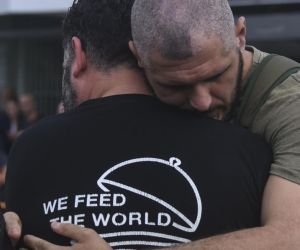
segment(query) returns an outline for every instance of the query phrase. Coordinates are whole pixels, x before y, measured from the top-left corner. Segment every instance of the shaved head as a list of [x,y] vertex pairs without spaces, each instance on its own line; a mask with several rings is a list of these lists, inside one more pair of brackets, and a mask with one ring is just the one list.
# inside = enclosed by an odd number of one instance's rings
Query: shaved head
[[201,50],[201,40],[213,37],[219,38],[223,42],[225,51],[228,51],[236,46],[235,39],[235,28],[233,15],[227,0],[136,0],[132,10],[132,32],[134,43],[143,61],[147,61],[150,54],[158,51],[164,58],[174,60],[181,60],[189,58]]

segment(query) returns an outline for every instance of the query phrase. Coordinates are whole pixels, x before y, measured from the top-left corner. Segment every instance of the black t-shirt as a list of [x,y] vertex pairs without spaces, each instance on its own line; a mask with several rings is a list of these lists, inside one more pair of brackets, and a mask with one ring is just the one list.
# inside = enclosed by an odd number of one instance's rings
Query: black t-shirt
[[262,194],[269,170],[271,160],[269,148],[262,139],[232,125],[187,113],[168,106],[149,96],[139,95],[122,95],[87,101],[70,112],[46,119],[23,134],[14,145],[8,164],[8,171],[6,188],[8,209],[16,212],[21,216],[25,234],[30,233],[59,244],[70,244],[69,240],[58,237],[51,232],[48,221],[55,220],[83,225],[94,229],[116,249],[127,249],[151,247],[162,247],[244,228],[254,227],[260,225],[260,210]]

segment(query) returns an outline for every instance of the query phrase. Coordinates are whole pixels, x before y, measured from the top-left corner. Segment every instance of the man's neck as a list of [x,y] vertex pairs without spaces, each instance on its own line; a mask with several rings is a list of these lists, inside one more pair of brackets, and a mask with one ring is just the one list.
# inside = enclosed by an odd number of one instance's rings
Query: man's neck
[[153,95],[152,91],[147,83],[145,78],[141,71],[133,69],[128,69],[124,68],[123,70],[122,68],[108,73],[103,76],[103,79],[107,87],[103,93],[103,97],[107,96],[125,94],[136,94]]
[[242,83],[243,81],[243,87],[244,87],[246,83],[246,79],[247,80],[251,70],[253,62],[253,53],[250,51],[246,50],[245,49],[242,53],[244,63],[243,74]]
[[93,70],[93,72],[87,76],[83,85],[81,89],[79,96],[80,103],[87,100],[116,95],[129,94],[133,94],[154,95],[151,89],[148,85],[144,76],[142,72],[136,69],[132,69],[127,67],[119,67],[117,68],[106,72]]

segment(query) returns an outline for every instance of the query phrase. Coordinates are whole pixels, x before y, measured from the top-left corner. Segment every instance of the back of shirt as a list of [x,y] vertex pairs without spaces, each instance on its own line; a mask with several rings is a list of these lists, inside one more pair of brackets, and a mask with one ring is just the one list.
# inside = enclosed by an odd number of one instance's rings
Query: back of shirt
[[8,165],[7,188],[7,209],[17,212],[21,216],[25,234],[30,233],[60,244],[69,244],[69,240],[54,235],[50,230],[49,221],[67,222],[82,225],[95,229],[114,249],[127,249],[151,247],[163,247],[226,232],[259,225],[261,200],[270,165],[270,150],[261,139],[231,125],[181,112],[163,104],[151,97],[140,95],[122,95],[93,100],[84,103],[69,113],[46,119],[20,137],[13,148]]

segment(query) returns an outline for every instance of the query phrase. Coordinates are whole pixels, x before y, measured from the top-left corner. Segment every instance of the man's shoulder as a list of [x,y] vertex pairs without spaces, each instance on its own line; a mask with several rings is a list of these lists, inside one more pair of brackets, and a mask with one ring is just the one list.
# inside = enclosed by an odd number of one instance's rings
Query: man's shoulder
[[[263,111],[267,107],[271,112],[277,109],[279,104],[287,105],[292,103],[290,99],[287,103],[286,98],[294,98],[299,95],[300,85],[300,72],[299,74],[300,64],[286,57],[272,54],[272,55],[265,53],[253,47],[247,47],[248,51],[252,52],[253,56],[253,62],[251,71],[246,84],[244,99],[242,106],[241,113],[242,118],[241,120],[242,126],[251,127],[251,123],[256,119],[257,114]],[[277,106],[272,104],[277,103]]]
[[[24,144],[24,146],[29,145],[33,145],[36,143],[43,142],[44,145],[47,145],[48,141],[53,141],[57,138],[66,130],[66,126],[68,122],[67,115],[63,114],[59,114],[61,115],[54,115],[46,117],[42,119],[31,127],[24,130],[17,139],[15,143],[17,145]],[[38,145],[40,144],[35,144]]]
[[173,134],[179,133],[181,137],[189,138],[190,143],[195,143],[200,144],[204,141],[211,145],[214,144],[218,144],[218,147],[230,147],[243,149],[246,151],[254,151],[261,150],[269,154],[270,148],[265,141],[260,135],[254,134],[247,129],[231,123],[217,120],[205,117],[187,113],[183,111],[175,118],[177,124],[171,129]]
[[297,105],[299,109],[300,97],[300,68],[297,72],[289,75],[279,84],[271,91],[266,101],[265,106],[271,108],[270,112],[273,108],[275,110],[284,106],[289,108],[290,107],[291,108],[295,105]]
[[284,98],[287,96],[285,95],[294,96],[299,96],[300,94],[300,68],[297,73],[292,74],[289,76],[279,85],[271,92],[270,97],[270,98],[274,98],[277,97],[277,99],[280,98]]
[[[276,123],[280,121],[283,122],[294,118],[299,117],[298,112],[299,114],[300,98],[300,70],[296,73],[291,75],[286,79],[282,83],[272,90],[265,103],[261,108],[257,116],[257,124],[261,120],[266,120],[266,117],[269,117],[268,121],[272,121],[272,123]],[[276,125],[279,126],[279,124]]]
[[[239,139],[248,137],[255,138],[257,137],[251,133],[247,130],[241,127],[231,123],[217,120],[208,117],[204,114],[191,112],[184,110],[180,110],[177,108],[162,105],[158,110],[158,113],[153,115],[161,118],[156,122],[160,122],[160,126],[167,126],[174,133],[179,132],[188,137],[191,133],[195,139],[200,136],[204,137],[209,134],[213,134],[223,140],[231,138],[232,139],[237,138]],[[172,127],[169,125],[172,124]]]
[[257,48],[253,46],[246,46],[246,50],[252,53],[253,57],[253,62],[252,60],[253,66],[254,66],[262,62],[264,58],[268,56],[269,54],[269,53],[262,51]]

